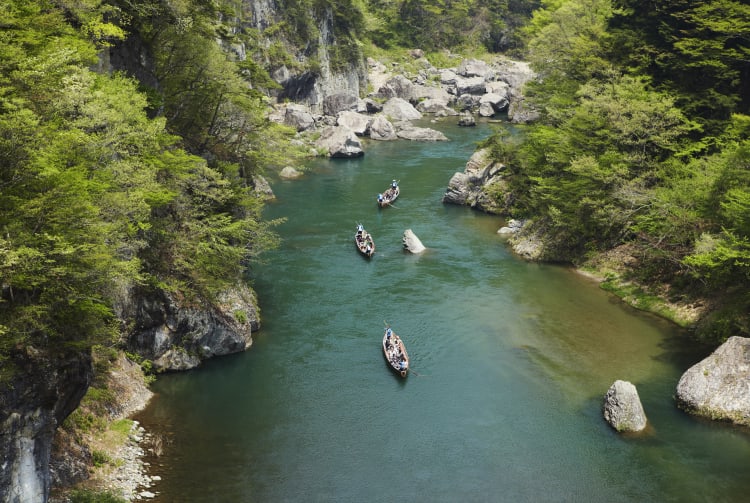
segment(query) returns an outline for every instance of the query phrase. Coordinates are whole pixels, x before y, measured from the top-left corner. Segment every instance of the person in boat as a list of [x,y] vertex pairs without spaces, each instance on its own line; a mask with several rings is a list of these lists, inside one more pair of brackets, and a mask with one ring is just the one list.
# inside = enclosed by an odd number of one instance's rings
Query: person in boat
[[392,330],[391,328],[387,328],[386,332],[386,336],[389,341],[392,335]]
[[393,180],[391,185],[394,190],[396,189],[398,184],[397,181],[398,180],[393,179],[395,180]]
[[383,202],[383,194],[381,193],[379,193],[377,197],[378,202],[381,203]]
[[402,371],[406,369],[406,364],[404,360],[401,360],[399,363],[399,370]]

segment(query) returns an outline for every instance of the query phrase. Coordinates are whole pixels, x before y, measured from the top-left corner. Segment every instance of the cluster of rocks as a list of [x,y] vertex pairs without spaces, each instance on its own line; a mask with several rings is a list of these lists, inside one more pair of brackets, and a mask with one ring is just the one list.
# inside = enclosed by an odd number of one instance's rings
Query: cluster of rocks
[[127,442],[120,447],[114,455],[115,467],[104,474],[100,483],[107,491],[128,501],[141,500],[147,500],[156,497],[157,493],[150,489],[162,478],[156,475],[151,476],[147,474],[148,464],[144,460],[145,453],[144,445],[149,443],[150,437],[136,420],[134,421]]
[[511,122],[527,122],[535,119],[538,114],[524,105],[522,87],[535,76],[527,63],[503,59],[490,63],[474,59],[463,60],[458,67],[440,69],[432,66],[420,51],[413,51],[416,62],[421,68],[416,75],[409,77],[395,69],[391,71],[380,62],[369,59],[369,82],[376,90],[364,98],[346,91],[327,95],[318,111],[307,105],[298,103],[279,104],[270,115],[271,120],[293,127],[302,135],[315,133],[313,144],[314,154],[345,158],[365,155],[361,137],[379,141],[404,140],[427,141],[447,141],[445,135],[431,128],[414,126],[413,122],[428,116],[434,119],[455,117],[459,125],[475,125],[475,116],[490,117],[505,112]]
[[[706,358],[689,368],[681,377],[677,386],[675,397],[678,406],[687,412],[710,419],[730,422],[742,426],[750,426],[750,338],[733,336]],[[610,388],[605,396],[603,410],[604,419],[619,432],[639,432],[645,429],[647,425],[646,416],[635,386],[630,382],[618,380]]]

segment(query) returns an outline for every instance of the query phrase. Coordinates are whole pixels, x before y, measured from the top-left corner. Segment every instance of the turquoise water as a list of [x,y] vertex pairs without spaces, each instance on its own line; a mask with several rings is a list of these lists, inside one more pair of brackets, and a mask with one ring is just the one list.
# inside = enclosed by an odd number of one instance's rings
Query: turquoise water
[[[253,285],[259,295],[264,324],[248,352],[210,361],[196,371],[160,377],[154,388],[158,395],[138,418],[150,431],[164,438],[164,455],[150,460],[152,473],[163,477],[155,487],[158,502],[492,502],[503,501],[714,502],[747,500],[750,489],[750,437],[745,430],[697,420],[675,409],[673,394],[681,372],[706,355],[670,324],[623,306],[588,279],[564,267],[525,263],[511,254],[496,230],[505,223],[499,218],[440,203],[452,173],[462,171],[478,140],[490,133],[487,124],[476,128],[440,127],[452,141],[437,143],[395,142],[366,144],[366,157],[353,160],[316,160],[301,180],[271,182],[278,199],[267,208],[268,218],[287,217],[279,229],[284,245],[253,267]],[[602,396],[616,379],[630,380],[637,386],[650,422],[647,434],[636,437],[619,436],[601,419]],[[389,323],[407,344],[413,372],[404,380],[388,369],[380,347],[384,323]],[[369,261],[357,253],[352,236],[359,221],[373,234],[378,250]],[[395,178],[400,180],[402,192],[393,208],[378,209],[375,197]],[[400,237],[410,228],[429,250],[420,256],[404,254]]]

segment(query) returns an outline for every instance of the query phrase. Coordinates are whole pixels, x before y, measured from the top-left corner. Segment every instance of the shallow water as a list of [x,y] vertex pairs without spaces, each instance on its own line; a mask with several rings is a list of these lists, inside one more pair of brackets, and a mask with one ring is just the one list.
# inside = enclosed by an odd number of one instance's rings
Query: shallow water
[[[253,269],[253,285],[259,295],[264,324],[249,352],[209,361],[197,371],[160,377],[154,388],[158,395],[138,418],[152,432],[164,437],[164,455],[151,461],[152,472],[163,478],[154,488],[158,502],[421,502],[488,501],[729,502],[747,500],[750,489],[750,438],[747,431],[691,418],[675,408],[673,394],[680,374],[707,354],[668,323],[625,307],[590,280],[566,268],[526,263],[514,257],[496,232],[503,220],[464,208],[442,205],[441,198],[453,173],[462,170],[477,141],[491,132],[486,124],[476,128],[440,127],[452,141],[439,143],[395,142],[367,144],[365,157],[353,160],[317,160],[302,180],[272,182],[278,200],[267,208],[268,218],[287,217],[279,229],[285,244]],[[649,420],[648,433],[635,437],[618,436],[601,418],[602,398],[615,379],[629,380],[637,386]],[[385,322],[406,341],[413,371],[403,380],[387,367],[380,346]],[[378,250],[369,261],[356,253],[353,238],[357,222],[373,234]],[[375,198],[394,178],[400,179],[401,195],[393,208],[378,209]],[[410,228],[429,250],[419,257],[403,253],[401,237]]]

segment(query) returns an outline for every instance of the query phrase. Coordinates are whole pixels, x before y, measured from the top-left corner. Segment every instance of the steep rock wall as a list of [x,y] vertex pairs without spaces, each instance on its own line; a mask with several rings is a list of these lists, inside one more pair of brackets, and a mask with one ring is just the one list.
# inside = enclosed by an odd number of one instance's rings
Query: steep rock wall
[[3,460],[0,466],[0,500],[7,503],[47,502],[52,477],[49,468],[51,448],[55,430],[70,413],[77,408],[91,381],[92,375],[91,361],[88,355],[69,351],[44,353],[29,346],[15,353],[10,363],[14,369],[12,380],[0,387],[0,450],[3,454]]

